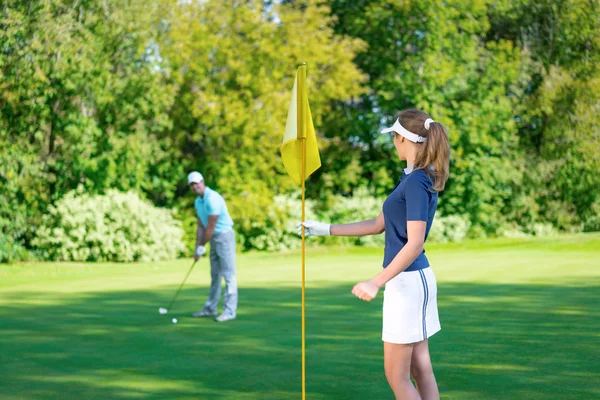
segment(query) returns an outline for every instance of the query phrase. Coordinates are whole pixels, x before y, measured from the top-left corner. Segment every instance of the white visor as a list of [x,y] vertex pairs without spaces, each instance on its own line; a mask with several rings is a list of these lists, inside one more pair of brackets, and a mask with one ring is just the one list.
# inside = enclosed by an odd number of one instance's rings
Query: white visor
[[415,134],[409,131],[401,125],[398,118],[391,127],[382,130],[381,133],[395,132],[404,137],[410,141],[416,143],[422,143],[426,141],[425,137]]

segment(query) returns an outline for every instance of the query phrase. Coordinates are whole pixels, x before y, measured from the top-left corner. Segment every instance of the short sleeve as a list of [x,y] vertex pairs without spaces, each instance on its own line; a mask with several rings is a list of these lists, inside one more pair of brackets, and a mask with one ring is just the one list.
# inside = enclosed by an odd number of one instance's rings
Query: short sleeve
[[429,208],[431,197],[429,186],[425,180],[426,179],[419,176],[410,176],[411,179],[409,179],[405,187],[406,211],[407,221],[428,221],[429,213]]
[[222,202],[219,196],[210,196],[209,200],[208,198],[206,209],[209,216],[212,215],[212,216],[221,214],[222,206]]

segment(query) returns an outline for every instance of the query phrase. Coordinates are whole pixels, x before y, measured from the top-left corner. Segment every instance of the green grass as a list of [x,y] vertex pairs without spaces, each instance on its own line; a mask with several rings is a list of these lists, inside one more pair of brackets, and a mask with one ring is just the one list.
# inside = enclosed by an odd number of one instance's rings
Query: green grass
[[[298,399],[300,395],[300,274],[298,253],[274,255],[250,254],[238,258],[240,297],[238,320],[224,324],[189,317],[203,306],[209,281],[207,260],[199,262],[171,314],[159,316],[157,307],[166,306],[189,267],[189,259],[168,263],[126,264],[29,264],[0,267],[0,399]],[[529,239],[484,241],[428,246],[428,255],[438,279],[440,314],[443,330],[431,339],[432,358],[443,399],[600,399],[598,376],[600,366],[600,235],[578,235],[537,240]],[[380,334],[381,296],[371,303],[364,303],[350,296],[351,285],[376,273],[381,263],[381,249],[309,249],[307,265],[307,399],[392,399],[383,374]],[[176,326],[169,322],[174,315],[180,320]]]

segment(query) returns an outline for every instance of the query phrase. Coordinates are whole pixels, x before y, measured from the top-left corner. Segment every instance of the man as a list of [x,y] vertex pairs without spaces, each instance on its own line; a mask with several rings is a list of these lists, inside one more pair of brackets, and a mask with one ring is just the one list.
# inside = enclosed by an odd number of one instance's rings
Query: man
[[211,317],[217,315],[217,309],[221,292],[221,276],[225,279],[226,285],[223,304],[223,313],[214,319],[218,322],[235,320],[238,298],[235,266],[236,256],[236,247],[235,234],[233,228],[233,222],[230,216],[224,199],[220,194],[206,186],[202,175],[195,170],[188,175],[188,184],[193,192],[198,195],[195,201],[195,207],[198,219],[197,228],[196,248],[194,257],[196,261],[206,253],[205,243],[210,243],[211,284],[209,297],[202,311],[193,314],[194,317]]

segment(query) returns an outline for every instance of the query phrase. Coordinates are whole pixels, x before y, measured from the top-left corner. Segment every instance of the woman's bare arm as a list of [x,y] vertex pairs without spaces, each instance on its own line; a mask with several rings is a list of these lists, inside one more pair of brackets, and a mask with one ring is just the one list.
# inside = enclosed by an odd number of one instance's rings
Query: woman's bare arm
[[330,228],[331,235],[336,236],[361,236],[381,234],[385,231],[384,216],[382,211],[377,218],[354,223],[344,224],[332,224]]

